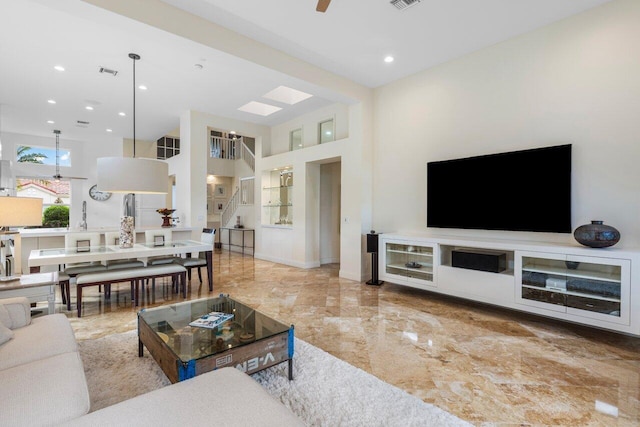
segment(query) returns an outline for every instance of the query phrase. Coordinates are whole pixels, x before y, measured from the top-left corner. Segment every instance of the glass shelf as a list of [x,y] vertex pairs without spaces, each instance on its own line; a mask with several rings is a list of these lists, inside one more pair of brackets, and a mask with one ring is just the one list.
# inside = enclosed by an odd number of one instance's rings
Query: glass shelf
[[386,273],[415,279],[422,281],[433,282],[433,247],[391,243],[385,244],[385,269]]
[[288,169],[277,169],[263,172],[262,207],[264,208],[261,221],[263,225],[293,226],[293,204],[292,200],[293,192],[293,172]]
[[550,304],[560,309],[564,307],[577,309],[613,317],[621,317],[622,269],[620,265],[590,262],[581,262],[565,259],[523,256],[521,272],[521,295],[523,300],[527,300],[537,304]]
[[263,187],[263,190],[268,190],[285,189],[289,189],[293,188],[293,185],[289,185],[285,186],[279,186],[267,187]]

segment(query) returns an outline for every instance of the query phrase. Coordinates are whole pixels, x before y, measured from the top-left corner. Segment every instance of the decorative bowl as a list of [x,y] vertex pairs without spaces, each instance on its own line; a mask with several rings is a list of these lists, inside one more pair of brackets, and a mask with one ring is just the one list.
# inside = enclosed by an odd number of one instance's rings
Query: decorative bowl
[[174,209],[163,208],[161,209],[157,209],[157,212],[163,216],[170,216],[173,212],[177,211]]

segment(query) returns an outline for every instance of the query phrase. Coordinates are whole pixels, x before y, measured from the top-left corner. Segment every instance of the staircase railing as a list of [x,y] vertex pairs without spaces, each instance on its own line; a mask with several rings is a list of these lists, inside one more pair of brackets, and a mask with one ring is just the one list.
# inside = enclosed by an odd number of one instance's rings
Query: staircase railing
[[236,190],[223,210],[221,216],[221,226],[223,227],[227,226],[228,222],[233,216],[238,206],[240,198],[240,190],[236,188]]
[[241,157],[245,162],[251,169],[251,170],[255,172],[255,156],[247,146],[244,142],[244,140],[240,138],[240,144],[241,148],[240,149]]
[[221,225],[226,226],[235,214],[239,205],[254,205],[254,189],[255,177],[240,178],[240,186],[236,190],[223,210],[221,216]]

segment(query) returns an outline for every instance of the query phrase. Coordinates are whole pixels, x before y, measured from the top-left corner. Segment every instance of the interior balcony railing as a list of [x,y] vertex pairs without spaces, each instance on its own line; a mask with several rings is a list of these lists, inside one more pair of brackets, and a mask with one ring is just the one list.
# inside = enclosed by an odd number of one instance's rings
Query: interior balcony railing
[[215,158],[232,160],[241,159],[245,161],[252,171],[255,171],[255,156],[244,142],[242,137],[236,138],[227,138],[215,136],[210,136],[210,157]]
[[233,218],[239,206],[244,205],[254,205],[255,193],[255,177],[240,178],[240,186],[236,190],[223,210],[221,216],[221,225],[224,226],[229,225],[229,221]]
[[238,139],[233,138],[228,138],[213,136],[211,136],[210,143],[210,157],[215,158],[232,160],[236,159],[236,143]]

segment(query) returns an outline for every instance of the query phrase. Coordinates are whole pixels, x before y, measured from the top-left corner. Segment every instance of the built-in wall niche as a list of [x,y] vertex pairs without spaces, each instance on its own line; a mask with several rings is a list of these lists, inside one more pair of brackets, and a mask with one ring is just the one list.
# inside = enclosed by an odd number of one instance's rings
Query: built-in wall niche
[[164,136],[157,140],[157,159],[164,160],[172,157],[180,153],[180,139],[178,138],[168,136]]
[[291,227],[293,224],[293,205],[292,201],[293,187],[293,169],[288,166],[262,172],[262,207],[263,211],[262,220],[262,224],[286,227]]

